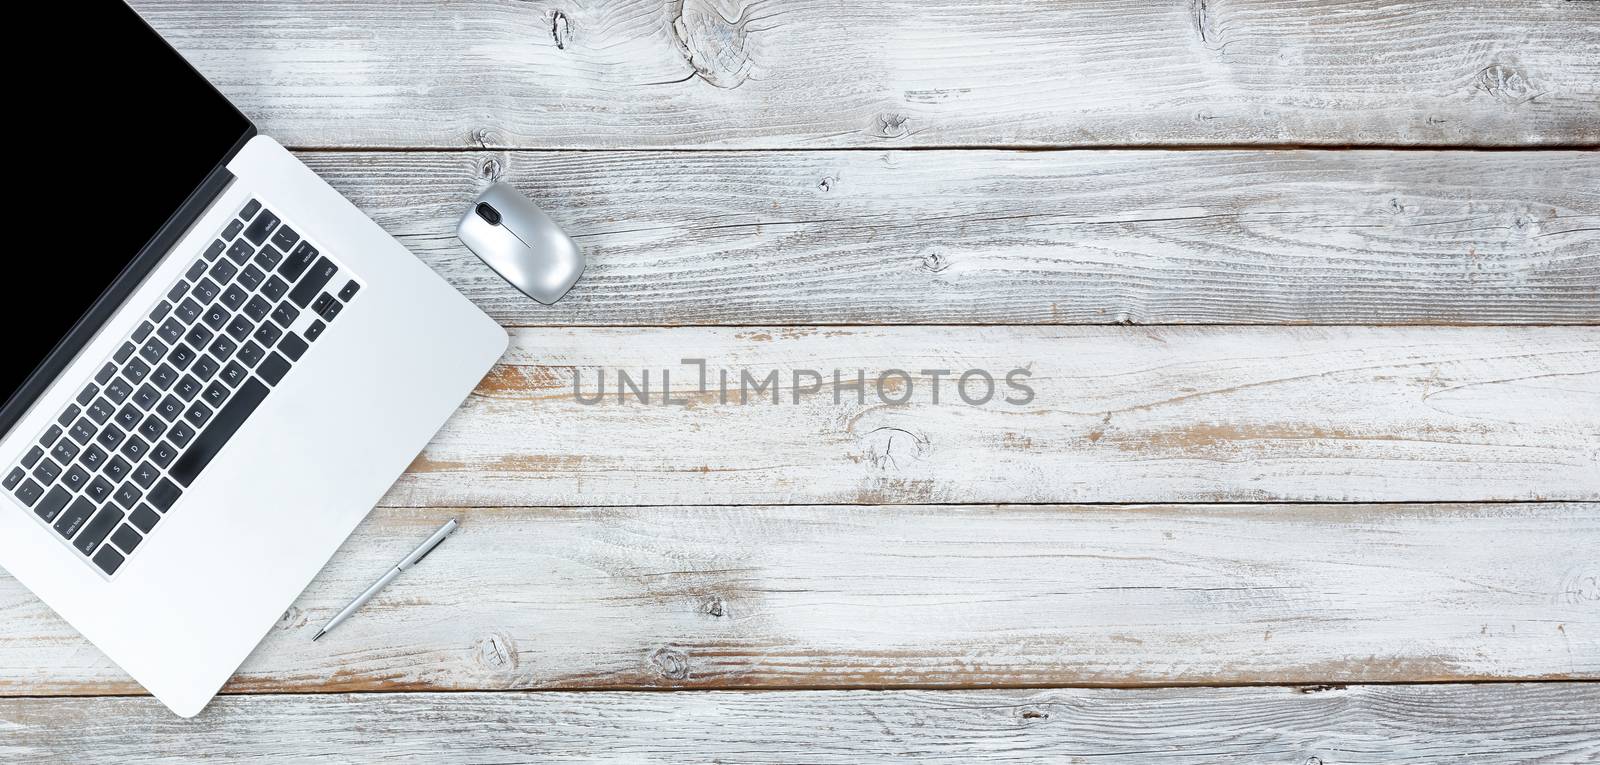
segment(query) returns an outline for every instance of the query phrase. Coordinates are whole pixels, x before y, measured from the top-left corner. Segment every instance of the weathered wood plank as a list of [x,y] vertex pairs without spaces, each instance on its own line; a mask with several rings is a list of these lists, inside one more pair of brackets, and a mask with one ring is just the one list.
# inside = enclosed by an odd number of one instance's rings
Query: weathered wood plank
[[[245,664],[227,692],[526,689],[912,687],[1453,681],[1472,679],[1600,679],[1600,504],[1455,505],[689,507],[604,509],[380,509],[374,513]],[[0,695],[140,693],[136,685],[9,578],[0,578]],[[449,516],[462,518],[462,530],[419,567],[398,580],[354,619],[314,644],[315,629]]]
[[818,0],[701,0],[604,2],[450,2],[135,0],[136,8],[273,135],[302,146],[723,147],[825,147],[982,145],[1087,146],[1243,143],[1527,145],[1600,141],[1600,40],[1593,33],[1600,11],[1592,2],[1363,0],[1336,5],[1300,0],[1212,0],[1160,3],[1125,0],[1015,4],[956,0],[841,3]]
[[[526,329],[517,331],[507,355],[384,500],[394,506],[829,503],[1595,500],[1600,497],[1600,328],[883,327],[879,328]],[[980,407],[960,399],[956,377],[976,368],[995,379],[993,398]],[[647,369],[654,387],[648,405],[617,394],[620,370],[637,383]],[[1033,400],[1006,384],[1012,369],[1028,370]],[[699,368],[680,359],[706,359],[707,393],[699,392]],[[891,373],[880,396],[876,379],[895,368],[916,376],[910,383]],[[607,397],[599,404],[581,404],[574,396],[596,397],[604,371]],[[664,403],[661,387],[665,371],[679,406]],[[934,386],[923,370],[945,370],[935,404]],[[987,390],[975,375],[966,388],[975,401]],[[866,390],[851,390],[860,369]]]
[[[305,160],[498,320],[515,325],[1034,323],[1064,324],[1155,323],[1594,323],[1600,320],[1600,156],[1592,153],[1372,152],[938,152],[545,153],[541,152],[303,154]],[[536,305],[492,274],[454,236],[456,220],[492,176],[517,184],[580,239],[590,258],[589,270],[571,294],[553,308]]]
[[885,761],[939,762],[1288,763],[1581,763],[1600,759],[1600,686],[1577,683],[1273,688],[1233,688],[826,692],[377,694],[221,698],[196,720],[179,720],[148,698],[0,700],[0,757],[9,762],[190,762],[208,759],[314,762],[330,761],[623,762],[855,763]]

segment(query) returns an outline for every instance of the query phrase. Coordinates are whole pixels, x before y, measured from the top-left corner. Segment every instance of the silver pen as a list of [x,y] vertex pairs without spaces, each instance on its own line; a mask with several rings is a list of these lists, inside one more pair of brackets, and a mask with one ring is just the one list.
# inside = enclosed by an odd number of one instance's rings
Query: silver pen
[[312,637],[314,642],[346,620],[367,603],[404,571],[418,563],[436,548],[457,529],[458,523],[456,519],[450,519],[412,552],[375,582],[365,591],[336,615]]

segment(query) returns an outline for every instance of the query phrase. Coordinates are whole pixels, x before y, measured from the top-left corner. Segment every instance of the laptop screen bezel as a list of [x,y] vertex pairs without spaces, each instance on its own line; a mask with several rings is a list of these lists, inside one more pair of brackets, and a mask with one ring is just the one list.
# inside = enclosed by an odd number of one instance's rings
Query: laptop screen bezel
[[[178,207],[169,214],[152,236],[22,382],[0,406],[0,438],[8,438],[16,424],[94,336],[121,308],[130,295],[233,179],[227,165],[258,132],[253,122],[229,101],[137,14],[130,13],[150,36],[172,51],[198,80],[210,87],[244,124],[244,130],[214,164],[212,168]],[[137,152],[138,146],[125,148]]]

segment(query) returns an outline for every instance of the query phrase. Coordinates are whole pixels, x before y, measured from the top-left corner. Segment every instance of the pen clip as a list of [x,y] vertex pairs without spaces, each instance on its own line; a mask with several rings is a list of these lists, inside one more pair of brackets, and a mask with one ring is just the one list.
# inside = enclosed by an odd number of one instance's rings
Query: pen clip
[[418,564],[440,546],[448,537],[442,537],[436,541],[424,551],[404,566],[402,570]]

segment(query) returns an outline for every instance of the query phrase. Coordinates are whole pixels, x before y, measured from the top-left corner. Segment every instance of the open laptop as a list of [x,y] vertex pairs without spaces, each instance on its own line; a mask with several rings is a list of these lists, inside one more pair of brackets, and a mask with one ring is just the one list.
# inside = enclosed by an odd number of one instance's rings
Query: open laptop
[[17,178],[38,190],[26,225],[43,225],[46,245],[13,252],[0,288],[6,355],[0,372],[0,564],[176,713],[190,717],[201,710],[506,348],[506,333],[277,143],[265,137],[128,7],[116,2],[61,6],[73,30],[94,28],[81,63],[95,78],[70,77],[48,64],[26,74],[10,110],[93,136],[68,149],[80,158],[79,178],[56,175]]

